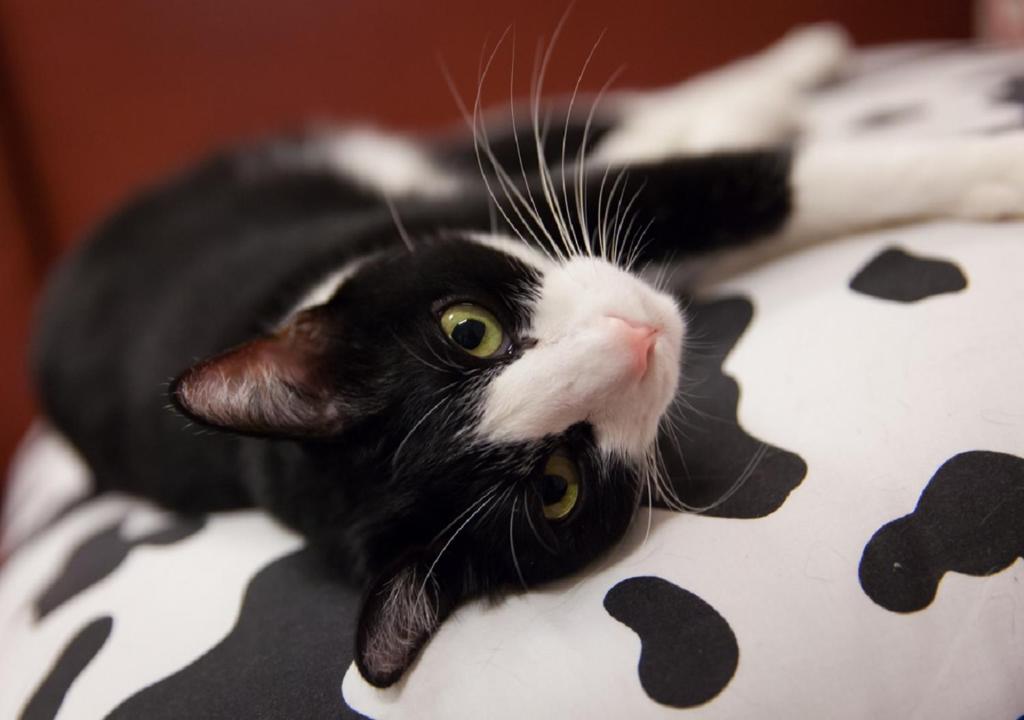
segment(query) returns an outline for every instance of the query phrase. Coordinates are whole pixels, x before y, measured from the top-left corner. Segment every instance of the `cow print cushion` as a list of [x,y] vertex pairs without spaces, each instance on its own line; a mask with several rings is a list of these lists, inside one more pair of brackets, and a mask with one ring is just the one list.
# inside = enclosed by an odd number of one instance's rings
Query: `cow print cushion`
[[[297,538],[255,511],[189,519],[171,517],[135,500],[111,495],[69,505],[58,491],[84,471],[56,437],[38,431],[27,441],[14,477],[18,492],[50,493],[46,501],[11,503],[15,510],[43,506],[55,519],[42,531],[27,531],[23,515],[5,539],[14,550],[0,575],[0,718],[321,718],[640,717],[1018,718],[1024,715],[1024,379],[1023,224],[938,223],[871,233],[794,254],[720,284],[688,302],[696,336],[674,430],[662,439],[667,472],[678,494],[690,505],[706,506],[736,487],[729,499],[698,515],[657,508],[643,513],[613,553],[580,575],[497,603],[471,603],[446,622],[401,685],[382,692],[364,683],[350,663],[356,594],[325,575]],[[828,91],[812,106],[809,141],[854,134],[1013,132],[1024,128],[1020,89],[1024,58],[925,46],[872,54],[848,83]]]

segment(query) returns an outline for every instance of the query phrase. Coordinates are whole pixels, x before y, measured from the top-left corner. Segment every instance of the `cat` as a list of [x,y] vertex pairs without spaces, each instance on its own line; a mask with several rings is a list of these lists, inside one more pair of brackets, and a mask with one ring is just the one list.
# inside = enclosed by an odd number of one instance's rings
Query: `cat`
[[940,144],[802,147],[795,141],[802,93],[842,72],[849,44],[835,27],[814,27],[789,36],[766,52],[665,91],[614,95],[583,113],[573,100],[543,121],[538,103],[527,122],[483,120],[474,106],[471,138],[418,141],[365,128],[282,138],[224,153],[141,195],[105,222],[65,261],[45,291],[34,347],[34,372],[43,413],[83,453],[98,489],[135,493],[182,512],[205,512],[257,505],[305,536],[347,580],[366,588],[356,635],[356,664],[367,681],[382,688],[397,682],[438,627],[460,602],[560,578],[587,565],[621,538],[641,503],[672,499],[656,472],[657,436],[685,365],[687,320],[676,299],[639,275],[642,265],[769,242],[791,247],[862,228],[941,216],[995,219],[1024,213],[1024,143],[997,137]]

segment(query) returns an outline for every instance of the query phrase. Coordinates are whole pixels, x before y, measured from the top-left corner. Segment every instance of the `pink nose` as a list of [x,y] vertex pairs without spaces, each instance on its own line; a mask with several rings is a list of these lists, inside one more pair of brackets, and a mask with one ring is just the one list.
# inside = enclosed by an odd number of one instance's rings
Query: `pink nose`
[[622,340],[631,353],[633,370],[639,378],[646,373],[651,352],[660,332],[659,328],[620,317],[608,315]]

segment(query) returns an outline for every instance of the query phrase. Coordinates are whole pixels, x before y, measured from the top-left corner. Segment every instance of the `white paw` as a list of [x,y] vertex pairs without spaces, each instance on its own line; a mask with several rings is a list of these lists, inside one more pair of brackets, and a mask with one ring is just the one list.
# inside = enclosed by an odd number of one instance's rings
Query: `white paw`
[[848,63],[852,50],[850,38],[841,26],[830,23],[821,23],[797,28],[791,31],[766,52],[769,60],[780,76],[785,78],[796,88],[809,89],[833,79],[841,74]]
[[745,94],[722,94],[713,98],[694,97],[692,102],[656,105],[625,119],[619,127],[602,140],[593,158],[600,164],[625,164],[657,160],[691,154],[749,149],[774,146],[792,139],[797,134],[802,103],[799,95],[774,86],[769,92],[752,91]]
[[630,97],[623,103],[621,124],[602,141],[593,159],[601,163],[613,164],[655,160],[669,156],[770,146],[790,141],[798,132],[803,111],[804,91],[833,77],[845,66],[851,48],[844,30],[835,25],[821,24],[795,30],[764,52],[695,78],[670,89]]

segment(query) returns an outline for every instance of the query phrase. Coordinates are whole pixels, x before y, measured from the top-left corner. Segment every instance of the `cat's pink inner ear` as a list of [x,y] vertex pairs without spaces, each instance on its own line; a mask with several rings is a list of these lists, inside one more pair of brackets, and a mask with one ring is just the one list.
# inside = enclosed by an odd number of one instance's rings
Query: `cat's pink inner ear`
[[271,336],[257,338],[197,364],[181,375],[172,386],[173,398],[185,413],[202,422],[221,428],[247,433],[292,436],[322,436],[336,433],[343,428],[343,402],[337,390],[328,386],[321,371],[325,349],[323,322],[315,312],[306,310]]

